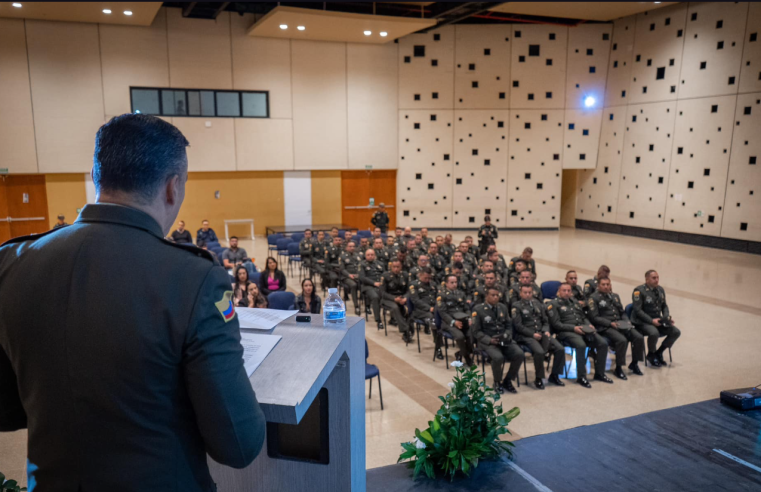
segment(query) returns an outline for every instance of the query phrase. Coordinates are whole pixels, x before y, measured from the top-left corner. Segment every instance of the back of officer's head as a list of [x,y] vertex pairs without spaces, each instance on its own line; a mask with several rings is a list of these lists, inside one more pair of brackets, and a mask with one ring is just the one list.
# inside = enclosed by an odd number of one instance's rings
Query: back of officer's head
[[179,176],[183,187],[187,172],[187,158],[185,149],[189,144],[181,132],[174,126],[156,117],[142,114],[125,114],[113,118],[99,129],[96,135],[93,168],[93,181],[98,194],[112,194],[129,195],[131,199],[143,203],[149,203],[153,201],[160,190],[172,176]]

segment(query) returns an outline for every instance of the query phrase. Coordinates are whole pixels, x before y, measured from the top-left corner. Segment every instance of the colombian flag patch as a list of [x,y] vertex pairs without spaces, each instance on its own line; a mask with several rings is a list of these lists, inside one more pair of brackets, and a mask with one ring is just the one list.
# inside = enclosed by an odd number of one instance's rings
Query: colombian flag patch
[[231,299],[233,294],[233,291],[226,291],[223,295],[222,299],[214,304],[217,308],[225,321],[228,322],[234,318],[235,314],[234,306]]

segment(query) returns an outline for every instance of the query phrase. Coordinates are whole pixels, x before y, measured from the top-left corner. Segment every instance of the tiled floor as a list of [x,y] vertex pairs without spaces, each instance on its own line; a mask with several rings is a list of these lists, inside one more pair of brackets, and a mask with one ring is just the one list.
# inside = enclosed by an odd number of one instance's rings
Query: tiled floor
[[[550,387],[543,391],[522,384],[517,395],[506,396],[502,401],[505,407],[519,406],[522,414],[509,425],[516,439],[606,421],[718,397],[719,390],[761,384],[761,302],[761,256],[564,228],[559,231],[502,231],[497,242],[499,250],[507,259],[518,254],[526,246],[532,246],[538,268],[538,282],[563,278],[567,269],[576,268],[582,281],[593,276],[600,264],[607,264],[612,270],[613,289],[627,302],[633,288],[643,282],[644,271],[651,268],[657,269],[667,294],[671,312],[682,334],[673,351],[674,363],[663,369],[642,368],[646,375],[608,385],[595,382],[591,390],[570,384],[564,388]],[[390,325],[387,337],[371,319],[366,328],[371,362],[380,367],[385,410],[381,411],[376,382],[366,408],[367,468],[395,463],[401,450],[399,443],[412,439],[415,427],[425,427],[439,406],[438,395],[444,394],[453,374],[442,361],[432,361],[433,342],[430,336],[421,335],[422,354],[417,352],[417,344],[404,345],[396,328]],[[24,465],[26,432],[0,434],[0,470],[13,477],[22,477]],[[267,255],[266,240],[258,237],[255,242],[244,240],[240,244],[262,265]],[[298,278],[289,277],[290,286],[298,290]],[[533,380],[533,365],[528,364],[529,381]],[[467,233],[452,231],[457,241]]]

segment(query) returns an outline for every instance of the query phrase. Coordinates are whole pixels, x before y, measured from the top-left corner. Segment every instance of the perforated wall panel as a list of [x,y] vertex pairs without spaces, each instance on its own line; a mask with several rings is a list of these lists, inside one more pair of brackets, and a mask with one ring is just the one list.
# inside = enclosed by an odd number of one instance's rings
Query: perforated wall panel
[[739,92],[743,93],[761,91],[761,42],[758,37],[761,33],[761,3],[757,2],[751,2],[749,6],[747,25],[744,40],[743,54],[740,78]]
[[678,100],[666,210],[665,229],[698,234],[720,235],[722,213],[732,137],[731,131],[735,112],[736,96]]
[[597,164],[597,154],[601,124],[602,110],[582,109],[567,109],[565,113],[564,136],[564,148],[562,165],[563,169],[594,169]]
[[487,25],[457,25],[456,29],[455,58],[455,109],[496,109],[509,107],[511,37],[513,32],[511,26]]
[[563,122],[564,110],[512,110],[510,114],[509,138],[510,142],[508,168],[508,206],[506,223],[507,227],[558,227],[560,214],[560,195],[562,184]]
[[603,114],[599,145],[598,162],[596,169],[581,171],[578,177],[579,190],[577,198],[577,217],[581,219],[611,223],[616,223],[616,217],[625,129],[627,108],[623,106],[604,109]]
[[675,114],[676,102],[666,102],[641,105],[631,105],[627,107],[626,129],[622,162],[622,173],[620,185],[617,219],[618,224],[658,229],[662,229],[664,221],[663,215],[665,210]]
[[[604,99],[611,42],[612,25],[608,24],[583,24],[577,27],[569,27],[567,65],[566,94],[566,108],[602,108],[606,104]],[[595,101],[590,104],[585,104],[590,97]]]
[[605,94],[605,107],[627,104],[630,86],[633,55],[636,17],[631,16],[615,20],[614,23]]
[[757,241],[761,241],[761,161],[761,141],[758,137],[761,126],[761,93],[741,94],[737,98],[733,136],[726,193],[724,216],[722,221],[721,236],[731,238]]
[[453,193],[453,226],[465,228],[479,227],[482,223],[484,215],[490,215],[493,222],[499,227],[505,224],[507,180],[508,134],[509,112],[505,110],[456,110],[454,114],[455,139],[454,144],[454,156],[455,164],[453,174],[454,178]]
[[445,26],[434,31],[422,34],[413,34],[399,39],[399,109],[453,108],[454,83],[453,79],[455,30],[453,26]]
[[513,30],[511,62],[511,74],[512,82],[510,96],[510,107],[518,109],[551,108],[565,108],[565,89],[567,46],[568,28],[559,26],[537,25],[514,25]]
[[420,227],[452,227],[452,217],[453,121],[453,110],[404,110],[400,112],[399,129],[399,140],[400,157],[397,174],[397,223]]

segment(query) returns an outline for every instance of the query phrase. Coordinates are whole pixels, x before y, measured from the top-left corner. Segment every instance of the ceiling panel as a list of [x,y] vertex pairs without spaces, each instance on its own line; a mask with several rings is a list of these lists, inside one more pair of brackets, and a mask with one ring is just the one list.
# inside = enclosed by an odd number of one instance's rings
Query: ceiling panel
[[536,16],[602,21],[607,21],[671,5],[679,2],[508,2],[490,9],[495,12],[509,13]]
[[[162,2],[21,2],[0,2],[0,17],[58,21],[146,26],[150,25],[162,5]],[[22,7],[14,7],[13,3],[18,3]],[[106,14],[103,10],[110,10],[111,14]],[[125,15],[125,11],[131,12],[133,15]]]

